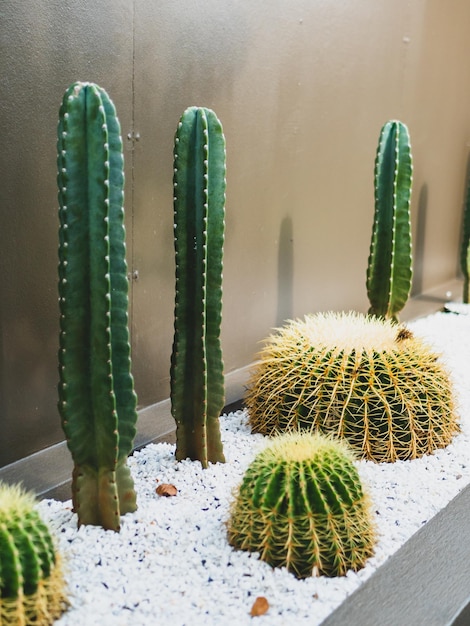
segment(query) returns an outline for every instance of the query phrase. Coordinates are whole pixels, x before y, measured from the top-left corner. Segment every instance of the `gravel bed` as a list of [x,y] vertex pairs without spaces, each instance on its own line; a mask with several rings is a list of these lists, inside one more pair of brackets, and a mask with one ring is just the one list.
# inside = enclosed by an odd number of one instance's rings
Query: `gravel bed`
[[[136,513],[123,516],[121,533],[116,533],[89,526],[78,529],[70,501],[43,500],[37,507],[54,534],[66,564],[71,607],[56,623],[61,626],[152,626],[162,624],[166,626],[241,626],[254,623],[258,626],[318,625],[350,594],[355,590],[408,539],[470,482],[470,386],[466,369],[470,351],[470,316],[451,313],[438,313],[409,323],[409,327],[441,353],[453,378],[462,431],[448,448],[417,460],[386,464],[358,461],[360,474],[372,497],[379,535],[375,554],[361,571],[336,578],[317,577],[299,581],[285,570],[273,569],[253,554],[233,550],[227,543],[225,523],[235,487],[240,481],[247,466],[268,441],[261,436],[251,434],[243,411],[221,416],[221,428],[227,462],[202,470],[199,463],[186,461],[178,463],[174,460],[174,445],[152,444],[130,456],[129,462],[135,481],[139,507]],[[263,596],[270,602],[267,614],[251,618],[250,611],[257,596]],[[155,488],[162,483],[174,484],[178,490],[176,497],[160,497]]]

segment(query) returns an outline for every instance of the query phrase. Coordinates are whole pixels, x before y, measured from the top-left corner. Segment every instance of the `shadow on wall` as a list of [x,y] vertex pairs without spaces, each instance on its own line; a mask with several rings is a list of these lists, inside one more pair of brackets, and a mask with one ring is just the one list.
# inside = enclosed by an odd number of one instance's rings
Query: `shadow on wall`
[[293,225],[292,218],[288,216],[283,218],[280,228],[278,256],[278,297],[276,321],[276,326],[282,326],[285,321],[293,318],[293,282],[294,270],[293,247]]
[[[0,436],[0,467],[62,439],[60,423],[56,414],[57,356],[58,342],[57,277],[57,231],[55,201],[56,193],[54,176],[48,176],[55,163],[55,146],[50,150],[42,150],[36,143],[26,148],[25,138],[34,136],[33,124],[29,121],[18,135],[17,148],[7,152],[8,167],[1,196],[2,215],[0,219],[0,231],[2,235],[2,274],[0,282],[2,301],[0,308],[1,360],[1,382],[2,388]],[[49,118],[45,113],[41,118],[46,136]],[[42,114],[45,109],[42,102],[37,105]]]
[[464,186],[462,194],[461,216],[461,222],[459,238],[458,254],[456,260],[457,267],[456,268],[456,272],[457,276],[462,276],[461,257],[462,248],[464,236],[465,222],[465,215],[467,200],[467,196],[470,201],[470,151],[467,157],[466,172],[464,182]]
[[413,267],[413,279],[411,293],[411,297],[416,296],[421,294],[423,290],[424,246],[425,248],[425,241],[428,201],[428,187],[425,182],[421,188],[418,202],[417,223],[416,234],[413,249],[413,256],[414,260]]

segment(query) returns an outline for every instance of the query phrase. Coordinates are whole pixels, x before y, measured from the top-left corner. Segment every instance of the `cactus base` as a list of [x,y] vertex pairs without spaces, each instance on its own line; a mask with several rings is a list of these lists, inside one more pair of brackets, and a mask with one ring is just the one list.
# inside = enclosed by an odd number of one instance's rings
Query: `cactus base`
[[137,507],[134,483],[129,468],[124,460],[115,470],[102,469],[98,470],[85,466],[74,465],[72,481],[72,494],[73,508],[79,519],[79,526],[85,524],[98,525],[108,530],[120,531],[120,515],[136,511]]

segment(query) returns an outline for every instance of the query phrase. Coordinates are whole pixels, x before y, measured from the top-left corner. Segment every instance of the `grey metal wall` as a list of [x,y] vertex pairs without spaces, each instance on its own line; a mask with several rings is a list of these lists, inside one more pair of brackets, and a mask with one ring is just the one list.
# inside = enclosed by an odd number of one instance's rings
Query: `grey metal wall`
[[0,7],[0,126],[1,130],[0,173],[1,266],[0,283],[0,467],[62,439],[56,407],[58,317],[56,287],[57,227],[55,177],[55,131],[59,102],[66,87],[74,80],[92,80],[106,88],[118,108],[125,144],[129,269],[139,273],[131,288],[131,321],[134,375],[141,409],[169,397],[168,371],[173,329],[174,269],[172,230],[172,142],[177,121],[185,107],[195,104],[214,108],[224,125],[227,142],[228,180],[222,340],[227,374],[249,364],[269,330],[287,318],[318,310],[367,309],[365,277],[373,209],[373,164],[379,129],[388,118],[399,118],[410,127],[415,164],[413,218],[415,249],[415,294],[455,278],[470,133],[470,76],[466,67],[470,53],[470,3],[464,0],[203,0],[2,0]]
[[85,1],[3,0],[0,4],[0,117],[1,139],[0,164],[0,224],[1,258],[0,289],[0,466],[63,439],[56,408],[58,325],[57,282],[57,256],[58,230],[56,177],[56,129],[59,105],[66,87],[77,79],[94,81],[104,85],[116,100],[123,128],[130,127],[132,120],[133,6],[126,0]]

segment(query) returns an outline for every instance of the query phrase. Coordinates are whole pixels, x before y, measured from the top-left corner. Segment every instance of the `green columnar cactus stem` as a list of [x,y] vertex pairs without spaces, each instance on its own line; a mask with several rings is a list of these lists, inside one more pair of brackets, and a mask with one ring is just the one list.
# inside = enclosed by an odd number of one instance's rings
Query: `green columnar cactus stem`
[[220,338],[225,199],[225,141],[221,124],[214,112],[207,108],[190,107],[183,113],[175,135],[174,160],[174,214],[176,269],[175,327],[171,366],[171,410],[177,426],[176,458],[199,460],[204,468],[210,462],[225,462],[220,433],[219,416],[224,404],[224,378]]
[[100,525],[107,529],[120,530],[120,515],[137,509],[133,482],[126,460],[132,450],[136,420],[136,400],[130,368],[130,352],[127,315],[128,297],[127,267],[125,257],[125,234],[123,222],[123,158],[120,128],[113,103],[103,89],[93,83],[74,83],[65,93],[59,115],[58,138],[59,236],[59,300],[60,304],[59,407],[63,427],[74,462],[72,489],[74,509],[78,515],[78,523]]
[[452,384],[448,373],[435,352],[407,329],[390,320],[355,314],[330,314],[307,315],[304,320],[291,321],[271,337],[261,354],[249,380],[246,401],[250,423],[254,432],[270,435],[298,429],[328,433],[346,440],[361,457],[378,462],[414,459],[448,445],[459,430],[454,409]]
[[468,181],[467,192],[464,213],[463,230],[463,234],[461,248],[460,263],[464,278],[463,293],[463,303],[469,303],[470,270],[470,180]]
[[314,575],[336,576],[345,574],[350,569],[358,571],[372,554],[375,537],[368,496],[364,493],[352,454],[343,442],[335,441],[319,434],[289,433],[278,437],[256,457],[247,470],[232,508],[228,526],[229,543],[236,548],[260,553],[260,558],[274,567],[285,567],[300,579]]
[[408,298],[411,286],[412,271],[410,205],[412,178],[412,164],[410,140],[407,127],[399,121],[389,121],[382,127],[375,164],[375,212],[367,274],[367,291],[371,306],[369,313],[383,318],[396,320],[398,312],[404,307]]
[[33,496],[16,486],[8,486],[0,483],[0,625],[5,626],[31,625],[42,626],[51,624],[66,609],[65,584],[60,564],[60,558],[56,555],[54,545],[48,529],[35,509],[35,500]]

